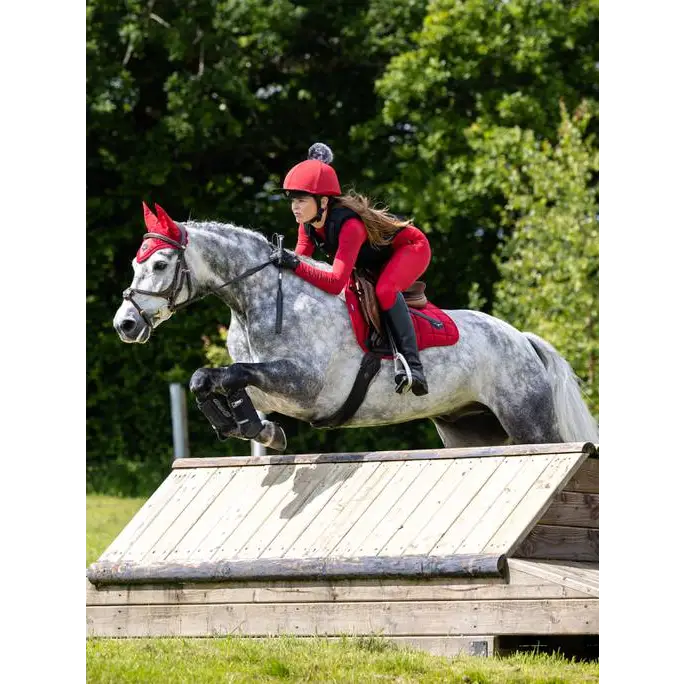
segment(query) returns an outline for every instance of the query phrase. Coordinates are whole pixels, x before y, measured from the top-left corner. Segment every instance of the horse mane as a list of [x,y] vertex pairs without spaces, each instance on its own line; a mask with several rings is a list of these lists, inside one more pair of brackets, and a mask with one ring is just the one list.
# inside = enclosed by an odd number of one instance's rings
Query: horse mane
[[256,237],[267,243],[269,242],[265,235],[258,231],[247,228],[231,223],[223,223],[216,221],[188,221],[181,224],[188,228],[200,231],[206,231],[210,233],[221,235],[226,235],[232,232],[242,233],[247,235]]
[[[248,228],[231,223],[223,223],[216,221],[188,221],[181,224],[185,227],[193,230],[204,231],[214,235],[225,236],[229,235],[231,232],[253,237],[267,244],[271,244],[267,237],[259,231]],[[312,257],[299,255],[299,258],[312,265],[327,271],[332,271],[332,265],[326,261],[320,261]]]

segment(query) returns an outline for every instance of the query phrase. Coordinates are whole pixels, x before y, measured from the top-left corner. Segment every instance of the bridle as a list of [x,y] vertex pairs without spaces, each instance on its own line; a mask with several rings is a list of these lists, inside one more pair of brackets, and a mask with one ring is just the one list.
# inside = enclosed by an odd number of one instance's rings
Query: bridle
[[[142,239],[153,238],[161,240],[180,251],[172,281],[165,289],[158,291],[151,291],[130,287],[123,291],[123,299],[131,303],[151,330],[154,329],[153,322],[134,299],[133,294],[140,294],[166,299],[168,310],[172,313],[215,293],[222,288],[240,281],[260,271],[273,263],[270,259],[262,264],[251,268],[239,275],[200,295],[192,296],[193,288],[191,276],[185,256],[185,251],[187,243],[187,234],[183,225],[178,225],[181,232],[181,242],[176,241],[166,235],[154,232],[146,233]],[[282,267],[278,266],[279,270],[279,278],[277,299],[276,332],[280,334],[282,326]],[[187,299],[177,305],[176,301],[186,282],[188,293]],[[283,235],[276,235],[279,249],[282,249]]]
[[154,232],[146,233],[142,239],[153,238],[160,239],[181,252],[177,260],[173,279],[169,286],[159,291],[151,291],[130,287],[123,291],[123,299],[131,303],[151,330],[154,326],[151,319],[133,298],[134,294],[148,295],[167,300],[168,310],[173,312],[179,308],[176,301],[186,282],[188,289],[188,300],[192,299],[192,283],[185,256],[185,250],[187,242],[187,235],[184,227],[180,226],[181,234],[181,243],[163,234]]

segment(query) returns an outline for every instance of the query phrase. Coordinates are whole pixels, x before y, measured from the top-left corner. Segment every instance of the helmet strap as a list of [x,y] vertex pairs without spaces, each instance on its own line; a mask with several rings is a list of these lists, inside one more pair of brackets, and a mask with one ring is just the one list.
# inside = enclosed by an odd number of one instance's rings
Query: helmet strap
[[[322,196],[314,195],[317,207],[317,213],[310,222],[312,224],[317,222],[321,220],[325,210],[322,206]],[[328,204],[326,208],[329,207],[330,199],[328,199]]]

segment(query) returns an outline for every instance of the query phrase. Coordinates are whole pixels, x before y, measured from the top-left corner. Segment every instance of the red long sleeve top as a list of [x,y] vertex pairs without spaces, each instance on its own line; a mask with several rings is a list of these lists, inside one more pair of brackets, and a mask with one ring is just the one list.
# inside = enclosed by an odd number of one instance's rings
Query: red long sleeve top
[[[344,222],[339,234],[339,242],[332,266],[331,272],[321,270],[302,261],[295,270],[296,274],[313,285],[331,294],[339,294],[343,289],[348,281],[362,245],[367,238],[366,228],[360,219],[351,218]],[[298,240],[295,250],[296,255],[311,256],[316,246],[306,233],[303,224],[299,224],[298,235]],[[323,228],[315,230],[323,238]]]

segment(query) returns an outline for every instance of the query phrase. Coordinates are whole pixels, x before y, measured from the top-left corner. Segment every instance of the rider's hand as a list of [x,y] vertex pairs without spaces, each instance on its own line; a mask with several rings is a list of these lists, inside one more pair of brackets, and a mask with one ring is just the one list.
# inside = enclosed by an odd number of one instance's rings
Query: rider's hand
[[300,262],[300,261],[296,254],[288,250],[282,250],[282,257],[280,250],[276,248],[274,249],[269,258],[272,263],[278,266],[292,270],[296,269]]

